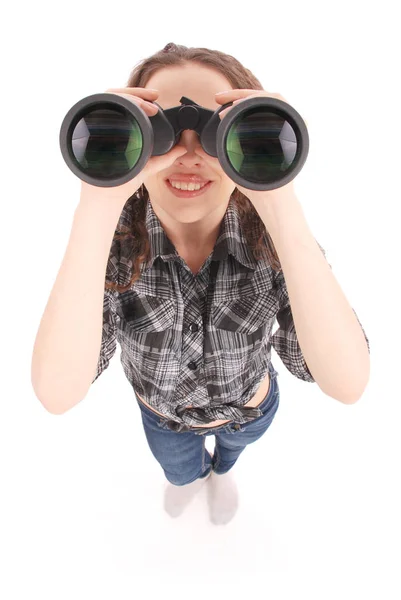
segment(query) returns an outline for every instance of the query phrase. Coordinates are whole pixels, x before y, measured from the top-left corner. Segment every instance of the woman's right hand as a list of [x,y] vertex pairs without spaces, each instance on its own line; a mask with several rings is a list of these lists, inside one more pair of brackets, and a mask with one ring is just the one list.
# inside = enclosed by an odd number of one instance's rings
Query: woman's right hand
[[[118,199],[125,203],[139,188],[142,184],[145,177],[155,174],[159,171],[168,168],[180,156],[186,153],[185,149],[176,145],[167,153],[163,155],[150,157],[143,169],[134,178],[123,184],[117,186],[107,187],[101,187],[90,184],[81,180],[81,190],[85,195],[89,194],[100,199],[101,197]],[[127,98],[141,108],[149,118],[156,115],[159,109],[154,103],[158,96],[158,91],[139,87],[129,87],[125,88],[109,88],[105,93],[112,93]]]

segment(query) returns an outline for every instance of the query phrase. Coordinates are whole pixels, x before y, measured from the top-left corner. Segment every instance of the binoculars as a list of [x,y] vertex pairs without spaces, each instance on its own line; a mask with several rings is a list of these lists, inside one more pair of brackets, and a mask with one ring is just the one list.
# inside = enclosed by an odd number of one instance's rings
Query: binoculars
[[179,106],[164,110],[155,102],[159,109],[156,115],[150,117],[136,104],[124,97],[110,93],[100,93],[86,97],[78,102],[68,111],[61,125],[59,141],[63,158],[70,170],[82,180],[94,186],[109,187],[121,185],[133,178],[143,169],[150,157],[162,155],[168,152],[176,145],[183,130],[194,130],[198,134],[203,150],[211,156],[217,157],[223,170],[235,183],[252,190],[271,190],[285,185],[295,178],[305,163],[309,148],[309,138],[306,125],[297,111],[287,103],[275,98],[261,97],[247,98],[234,107],[220,120],[219,113],[233,103],[229,102],[214,111],[204,108],[185,96],[181,97]]

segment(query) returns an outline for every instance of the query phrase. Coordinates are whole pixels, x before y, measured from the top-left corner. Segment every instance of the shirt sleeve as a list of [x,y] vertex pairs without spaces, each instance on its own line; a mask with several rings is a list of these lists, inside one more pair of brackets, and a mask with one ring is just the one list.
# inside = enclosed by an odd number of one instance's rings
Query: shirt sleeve
[[[299,344],[296,332],[289,299],[288,291],[282,269],[277,274],[275,279],[279,301],[279,310],[277,314],[277,319],[279,327],[271,337],[271,343],[280,358],[289,371],[296,377],[305,381],[314,383],[315,381],[306,363]],[[355,314],[364,334],[367,344],[370,354],[370,348],[369,341],[356,313],[352,308]],[[323,254],[327,260],[326,253],[322,246],[317,242]],[[328,263],[331,269],[331,264]]]
[[114,290],[104,290],[103,309],[103,316],[102,337],[100,353],[96,373],[92,383],[92,385],[101,374],[109,365],[110,361],[115,354],[117,342],[116,341],[116,331],[117,327],[116,323],[115,294]]
[[[114,355],[116,350],[116,342],[117,321],[118,317],[116,311],[116,300],[118,296],[118,292],[114,290],[105,289],[103,300],[103,314],[102,337],[101,346],[96,373],[92,382],[92,385],[100,375],[109,365],[110,361]],[[106,271],[106,280],[110,282],[118,283],[120,265],[121,247],[120,241],[114,237],[111,246],[108,259]],[[119,224],[123,216],[121,214]],[[114,232],[117,233],[118,229]]]

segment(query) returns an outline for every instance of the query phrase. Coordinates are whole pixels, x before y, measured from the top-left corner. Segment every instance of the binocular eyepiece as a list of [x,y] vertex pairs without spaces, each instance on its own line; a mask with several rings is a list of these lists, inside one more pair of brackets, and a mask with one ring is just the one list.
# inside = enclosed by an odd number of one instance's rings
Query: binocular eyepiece
[[181,132],[186,129],[197,131],[203,150],[211,156],[217,157],[223,170],[235,183],[252,190],[271,190],[285,185],[295,178],[305,163],[309,148],[309,137],[305,123],[297,111],[287,103],[275,98],[261,97],[248,98],[234,107],[220,120],[219,113],[233,103],[227,103],[214,111],[204,108],[185,96],[181,97],[179,106],[164,110],[156,103],[159,109],[156,115],[149,117],[138,105],[119,95],[108,93],[99,93],[87,97],[79,101],[68,111],[61,125],[59,140],[63,158],[70,170],[80,179],[94,186],[111,187],[121,185],[133,178],[143,169],[150,157],[165,154],[178,142]]

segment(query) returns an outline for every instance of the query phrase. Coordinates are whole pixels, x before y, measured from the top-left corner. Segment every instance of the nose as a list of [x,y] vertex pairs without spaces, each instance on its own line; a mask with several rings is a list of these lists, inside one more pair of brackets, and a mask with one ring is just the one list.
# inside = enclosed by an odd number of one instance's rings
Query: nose
[[200,138],[198,134],[193,130],[186,129],[182,131],[178,136],[177,140],[177,145],[184,146],[187,150],[191,151],[197,148],[201,148]]

